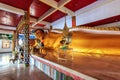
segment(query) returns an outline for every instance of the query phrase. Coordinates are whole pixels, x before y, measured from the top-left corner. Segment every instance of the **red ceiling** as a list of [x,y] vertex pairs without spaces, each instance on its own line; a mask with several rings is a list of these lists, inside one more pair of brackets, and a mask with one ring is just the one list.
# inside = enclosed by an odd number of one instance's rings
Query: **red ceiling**
[[21,16],[19,15],[8,12],[1,10],[0,11],[0,24],[4,25],[13,26],[11,27],[16,27],[18,24],[21,18]]
[[[41,16],[47,11],[51,8],[51,7],[41,2],[39,1],[41,0],[0,0],[0,2],[5,4],[10,5],[14,7],[19,8],[24,10],[28,10],[30,7],[30,16],[31,16],[37,19]],[[4,11],[0,10],[0,24],[12,26],[12,27],[15,26],[15,28],[18,24],[21,18],[21,16],[19,15]],[[67,4],[64,6],[71,10],[75,12],[76,11],[79,9],[91,4],[92,3],[98,0],[72,0]],[[90,23],[84,25],[89,26],[95,26],[108,23],[114,22],[116,21],[120,21],[120,15],[117,16],[116,16],[109,18],[105,19]],[[65,14],[60,11],[56,11],[45,19],[44,20],[44,21],[53,22],[65,16],[67,14]],[[44,26],[46,25],[38,24],[38,26]],[[61,0],[54,0],[58,2]]]
[[[39,27],[44,27],[46,25],[38,23],[36,26]],[[31,25],[35,22],[30,22],[30,26]]]
[[44,20],[44,21],[51,22],[55,21],[60,18],[65,16],[67,14],[60,12],[59,10],[55,12],[49,16],[45,19]]
[[75,12],[75,11],[88,5],[98,0],[72,0],[67,4],[64,6],[70,9]]
[[61,0],[54,0],[58,2]]
[[33,0],[0,0],[1,3],[4,3],[15,7],[18,8],[25,10],[28,10],[30,5],[31,5],[31,4]]
[[39,27],[44,27],[46,25],[38,23],[36,26]]
[[[0,2],[4,3],[8,5],[15,6],[13,7],[19,8],[24,10],[28,10],[30,7],[30,16],[37,19],[41,16],[47,11],[51,8],[51,7],[41,2],[39,1],[41,0],[16,0],[18,1],[14,0],[0,0]],[[81,8],[94,2],[95,1],[97,0],[72,0],[66,5],[65,5],[66,7],[74,11],[75,11]],[[63,13],[59,11],[57,11],[55,12],[49,16],[45,19],[44,20],[44,21],[53,22],[56,20],[57,20],[65,16],[66,14]],[[13,17],[12,13],[11,13],[8,15],[11,19],[11,21],[15,21],[16,22],[11,22],[10,24],[10,22],[6,24],[6,22],[4,21],[0,22],[0,24],[10,25],[12,26],[16,26],[19,21],[19,17],[15,17],[15,13]],[[1,21],[3,18],[3,16],[1,12],[0,13],[2,18]],[[61,0],[55,0],[55,1],[59,2]],[[43,24],[42,26],[44,26]]]
[[[37,19],[44,13],[51,8],[51,7],[43,3],[38,0],[34,0],[31,6],[30,5],[30,10],[31,16]],[[65,4],[66,7],[74,11],[78,10],[79,9],[92,3],[96,1],[97,0],[79,0],[81,1],[77,0],[71,0],[66,6]],[[53,22],[58,19],[63,17],[67,14],[65,14],[59,11],[57,11],[45,19],[44,20],[44,21]],[[58,2],[61,0],[54,0]]]
[[108,18],[97,21],[86,24],[82,25],[85,26],[92,26],[92,27],[104,24],[113,23],[111,22],[116,22],[120,21],[120,15],[116,16],[115,16]]
[[35,17],[33,18],[38,18],[42,15],[48,10],[51,8],[51,7],[43,3],[38,0],[34,0],[31,5],[30,8],[30,12],[31,16]]

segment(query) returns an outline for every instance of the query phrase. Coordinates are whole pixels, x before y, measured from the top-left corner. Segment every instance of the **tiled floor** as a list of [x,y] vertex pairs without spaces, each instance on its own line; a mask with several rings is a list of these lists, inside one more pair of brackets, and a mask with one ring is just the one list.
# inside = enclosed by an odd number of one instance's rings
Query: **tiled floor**
[[25,67],[24,64],[19,64],[16,62],[15,64],[11,63],[9,63],[9,60],[11,56],[11,54],[9,53],[1,54],[0,52],[0,80],[53,80],[50,78],[42,72],[35,67],[31,65],[30,67]]

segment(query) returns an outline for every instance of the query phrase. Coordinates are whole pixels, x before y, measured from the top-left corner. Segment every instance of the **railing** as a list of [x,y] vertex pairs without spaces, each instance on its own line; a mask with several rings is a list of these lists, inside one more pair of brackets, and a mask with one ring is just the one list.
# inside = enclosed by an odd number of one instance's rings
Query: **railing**
[[50,61],[44,59],[34,55],[31,55],[30,58],[30,63],[33,64],[46,74],[54,80],[98,80],[96,79],[91,77],[84,74],[78,72],[69,68],[63,66]]

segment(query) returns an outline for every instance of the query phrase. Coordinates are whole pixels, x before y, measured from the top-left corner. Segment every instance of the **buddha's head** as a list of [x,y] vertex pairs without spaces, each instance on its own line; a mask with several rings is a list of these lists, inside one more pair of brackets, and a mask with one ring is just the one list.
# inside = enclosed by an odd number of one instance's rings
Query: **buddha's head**
[[36,37],[36,38],[41,39],[44,37],[44,30],[40,29],[36,29],[34,32],[34,33]]

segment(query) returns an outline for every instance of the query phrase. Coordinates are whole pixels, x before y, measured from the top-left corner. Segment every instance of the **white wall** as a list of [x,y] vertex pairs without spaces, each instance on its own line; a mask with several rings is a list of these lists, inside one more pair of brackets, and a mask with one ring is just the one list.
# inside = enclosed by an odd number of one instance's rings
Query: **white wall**
[[[120,4],[119,6],[120,0],[99,0],[97,1],[96,2],[89,5],[75,12],[76,18],[76,24],[77,26],[80,25],[96,21],[107,18],[118,15],[120,15],[120,8],[119,10]],[[63,29],[65,20],[65,18],[62,18],[52,23],[53,28]],[[72,20],[70,16],[68,16],[67,19],[67,25],[69,28],[72,27]]]
[[76,20],[76,24],[79,25],[80,25],[92,22],[103,19],[118,15],[120,14],[120,8],[119,10],[120,4],[119,6],[120,0],[114,0],[106,4],[99,7],[93,9],[89,11],[79,15],[77,15]]
[[2,48],[2,39],[0,39],[0,52],[11,52],[12,50],[12,40],[10,40],[10,44],[11,42],[10,48]]
[[120,27],[120,21],[118,22],[116,22],[107,24],[96,26],[97,27]]
[[[53,29],[58,28],[59,29],[63,29],[64,27],[65,21],[65,17],[62,18],[52,23]],[[72,17],[70,16],[66,16],[66,23],[69,28],[72,27]]]

